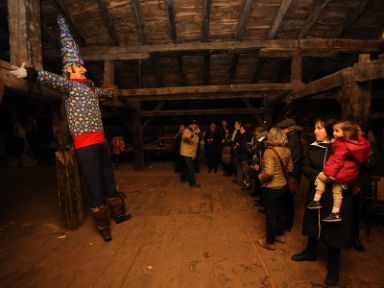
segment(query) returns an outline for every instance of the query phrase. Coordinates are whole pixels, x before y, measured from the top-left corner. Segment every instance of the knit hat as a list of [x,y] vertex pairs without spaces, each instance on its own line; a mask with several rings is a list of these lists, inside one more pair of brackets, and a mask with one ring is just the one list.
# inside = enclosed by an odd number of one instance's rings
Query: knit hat
[[296,126],[296,123],[294,119],[288,118],[286,119],[281,121],[276,124],[276,127],[279,128],[292,128]]
[[62,47],[61,48],[64,75],[66,71],[66,68],[70,65],[75,64],[84,65],[84,61],[81,57],[80,52],[76,43],[72,37],[67,24],[65,23],[65,19],[62,15],[58,15],[57,17],[57,21],[59,26],[60,32],[60,39]]

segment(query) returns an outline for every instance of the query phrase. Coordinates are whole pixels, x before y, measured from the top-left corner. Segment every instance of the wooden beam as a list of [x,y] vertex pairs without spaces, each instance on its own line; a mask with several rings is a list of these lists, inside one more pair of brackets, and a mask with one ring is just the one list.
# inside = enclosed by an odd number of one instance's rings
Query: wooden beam
[[282,0],[279,10],[276,17],[275,16],[274,22],[268,34],[268,39],[273,39],[275,38],[282,21],[291,4],[292,0]]
[[88,46],[87,42],[74,22],[72,16],[71,16],[62,0],[50,0],[50,2],[57,11],[59,13],[63,15],[71,29],[75,35],[77,41],[80,46]]
[[336,33],[337,37],[343,37],[348,30],[356,23],[365,12],[372,1],[373,0],[360,0],[359,6],[356,11],[354,11],[351,13],[346,15],[346,17],[343,25],[339,26],[337,31]]
[[136,18],[137,26],[138,33],[140,34],[142,44],[150,44],[146,33],[145,32],[145,23],[141,7],[140,2],[139,0],[131,0],[132,7]]
[[[278,91],[244,92],[210,93],[184,94],[177,94],[155,95],[142,95],[124,96],[118,95],[123,99],[133,99],[139,101],[162,101],[177,100],[181,101],[192,100],[203,100],[234,99],[255,99],[262,98],[266,96],[271,99],[280,98],[292,90],[286,91]],[[118,106],[121,107],[121,105]]]
[[209,53],[205,53],[203,59],[203,69],[202,73],[203,77],[203,84],[205,85],[209,85],[210,81],[210,55]]
[[292,90],[301,86],[296,84],[286,83],[260,83],[256,84],[243,84],[221,85],[212,85],[194,86],[172,87],[153,88],[135,89],[120,89],[120,96],[124,97],[137,96],[153,95],[157,95],[188,94],[215,93],[228,93],[241,92],[276,91],[288,91]]
[[203,42],[207,42],[209,39],[209,28],[210,20],[211,4],[211,0],[204,0],[203,7],[202,17],[201,28],[201,41]]
[[237,66],[240,56],[240,54],[236,53],[234,54],[233,54],[229,71],[228,82],[229,84],[233,83],[236,71]]
[[[352,117],[355,119],[366,121],[368,120],[371,108],[371,96],[372,84],[370,81],[362,83],[355,82],[354,70],[353,69],[343,72],[343,83],[339,99],[337,99],[341,102],[342,108],[342,116],[345,120],[348,117]],[[358,63],[363,63],[365,60],[361,61]]]
[[21,65],[24,61],[28,67],[28,65],[38,68],[42,68],[42,49],[41,38],[40,15],[40,1],[24,0],[8,0],[8,16],[9,36],[10,58],[10,62],[16,65]]
[[119,38],[114,27],[114,25],[110,17],[107,6],[105,2],[105,0],[97,0],[97,1],[99,8],[103,21],[103,22],[107,29],[112,41],[115,46],[119,46],[120,44]]
[[299,38],[303,38],[307,37],[307,36],[318,19],[331,0],[324,0],[322,1],[314,1],[315,5],[311,10],[311,12],[302,26],[303,27],[299,33],[298,39]]
[[230,109],[213,109],[191,110],[171,110],[149,111],[142,111],[141,116],[147,117],[180,116],[189,115],[187,116],[214,115],[241,115],[262,114],[264,109],[250,108],[232,108]]
[[377,59],[379,60],[369,61],[364,62],[360,61],[354,66],[355,72],[355,81],[360,82],[364,82],[379,79],[384,79],[384,59]]
[[317,94],[333,89],[341,87],[343,83],[343,75],[344,71],[351,71],[352,69],[353,68],[348,68],[341,71],[334,73],[322,78],[309,83],[302,88],[293,91],[290,95],[290,96],[289,100],[293,100]]
[[[301,53],[310,52],[316,53],[319,52],[343,52],[348,53],[355,52],[368,53],[381,51],[382,40],[338,39],[308,38],[310,39],[281,39],[259,40],[233,41],[192,42],[172,44],[136,45],[124,47],[85,47],[81,49],[83,58],[104,60],[123,59],[125,54],[128,58],[132,53],[136,54],[155,53],[188,53],[209,52],[242,53],[253,52],[260,49],[267,48],[272,52],[295,52],[299,49]],[[57,51],[53,51],[47,50],[44,55],[48,59],[53,57],[58,58]]]
[[243,37],[245,33],[248,22],[253,8],[254,0],[246,0],[244,6],[242,14],[238,25],[236,34],[235,39],[237,40],[241,40]]

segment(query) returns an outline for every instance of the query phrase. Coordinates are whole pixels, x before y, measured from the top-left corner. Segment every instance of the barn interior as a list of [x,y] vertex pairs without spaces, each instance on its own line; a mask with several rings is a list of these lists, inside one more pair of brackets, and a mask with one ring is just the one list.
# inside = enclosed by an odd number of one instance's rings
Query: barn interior
[[[264,228],[263,215],[257,211],[250,196],[234,187],[229,179],[208,174],[204,166],[198,177],[202,185],[201,191],[193,192],[181,186],[172,166],[175,157],[174,138],[180,124],[196,120],[204,132],[212,121],[218,124],[225,118],[231,126],[236,119],[255,126],[265,123],[270,127],[285,118],[295,118],[307,142],[312,141],[313,123],[319,117],[351,118],[368,123],[380,154],[384,146],[384,42],[384,3],[380,0],[114,0],[0,0],[0,168],[1,172],[0,207],[0,280],[8,287],[321,287],[326,270],[324,258],[315,263],[294,265],[289,258],[305,244],[300,228],[307,182],[302,180],[301,192],[295,199],[298,208],[294,228],[287,243],[272,256],[254,245]],[[98,86],[113,91],[113,99],[100,102],[106,138],[122,135],[125,140],[125,151],[122,155],[122,164],[115,172],[118,185],[127,195],[127,208],[134,217],[126,226],[115,227],[113,245],[104,244],[93,230],[93,223],[88,214],[89,204],[79,175],[63,109],[63,94],[10,75],[11,66],[23,64],[62,75],[61,46],[56,16],[63,15],[81,52],[89,78]],[[383,260],[384,170],[381,163],[374,172],[373,197],[362,224],[362,239],[366,248],[363,252],[347,251],[341,265],[344,272],[340,287],[383,287]],[[16,120],[27,132],[23,154],[15,155],[12,130]]]

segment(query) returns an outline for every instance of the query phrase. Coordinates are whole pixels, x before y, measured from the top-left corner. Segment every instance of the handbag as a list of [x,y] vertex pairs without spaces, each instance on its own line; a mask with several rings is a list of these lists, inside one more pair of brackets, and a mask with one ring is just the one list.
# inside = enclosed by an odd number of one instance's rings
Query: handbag
[[287,183],[288,188],[291,194],[294,194],[298,192],[299,190],[299,186],[297,180],[292,176],[288,174],[287,168],[283,163],[282,159],[276,150],[272,147],[271,148],[275,154],[278,158],[285,178]]

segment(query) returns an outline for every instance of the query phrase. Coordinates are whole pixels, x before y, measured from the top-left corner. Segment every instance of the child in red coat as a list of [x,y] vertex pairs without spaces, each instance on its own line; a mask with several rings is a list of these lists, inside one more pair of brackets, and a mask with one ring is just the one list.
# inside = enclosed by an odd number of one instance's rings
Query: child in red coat
[[322,220],[326,222],[338,222],[342,221],[339,213],[342,203],[342,192],[345,186],[345,184],[354,180],[358,177],[359,171],[359,165],[368,160],[370,155],[370,143],[358,134],[357,125],[350,121],[339,121],[333,126],[335,142],[332,145],[332,154],[326,163],[323,169],[319,174],[316,181],[316,193],[312,202],[306,207],[309,209],[319,209],[322,207],[320,201],[321,197],[325,190],[326,183],[332,181],[333,205],[332,212]]

